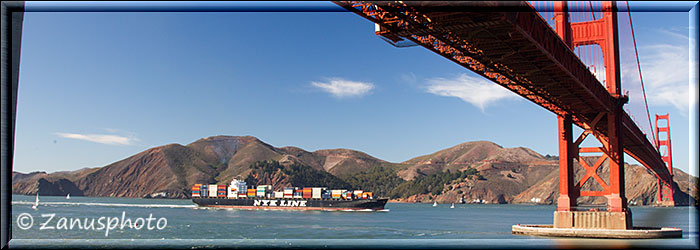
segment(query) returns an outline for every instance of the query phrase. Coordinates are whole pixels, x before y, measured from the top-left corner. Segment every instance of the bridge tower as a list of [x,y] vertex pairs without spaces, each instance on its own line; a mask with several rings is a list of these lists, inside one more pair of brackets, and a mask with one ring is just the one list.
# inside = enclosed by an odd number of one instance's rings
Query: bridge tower
[[[621,94],[620,68],[618,34],[617,9],[615,2],[603,1],[602,18],[586,22],[570,23],[567,2],[561,1],[555,3],[555,31],[572,50],[578,46],[591,45],[598,45],[602,50],[606,75],[604,86],[615,100],[615,106],[611,111],[597,114],[594,120],[583,127],[584,132],[573,141],[572,114],[558,115],[559,166],[560,192],[558,199],[558,207],[554,214],[554,228],[595,228],[618,229],[632,229],[632,221],[631,212],[628,208],[625,193],[623,147],[621,136],[623,110],[622,106],[627,102],[627,97]],[[607,198],[607,211],[582,211],[577,206],[577,198],[583,196],[602,196]],[[580,147],[581,142],[585,140],[588,135],[593,135],[600,143],[602,147]],[[608,182],[604,181],[596,172],[606,160],[608,162],[609,176]],[[602,153],[592,166],[581,157],[580,153]],[[584,184],[591,178],[601,186],[602,190],[595,191],[587,190],[582,190]],[[574,160],[585,168],[585,175],[579,180],[575,181]],[[595,126],[607,126],[608,130],[607,134],[601,134],[595,131]]]
[[[426,48],[557,114],[558,118],[559,165],[560,191],[557,210],[554,214],[554,231],[549,231],[540,227],[514,227],[514,232],[531,233],[538,230],[545,234],[555,232],[592,232],[586,229],[632,229],[632,219],[625,195],[624,176],[624,152],[641,163],[665,183],[672,183],[667,167],[657,149],[622,108],[629,98],[621,93],[620,61],[616,2],[607,1],[602,4],[602,14],[599,19],[584,22],[570,23],[567,2],[555,2],[555,32],[530,3],[472,2],[468,3],[392,1],[336,1],[337,4],[377,24],[376,34],[398,47],[405,47],[400,42],[406,41]],[[588,45],[600,47],[605,69],[605,79],[598,80],[574,52],[575,47]],[[578,206],[578,198],[584,196],[605,197],[608,207],[584,211],[583,206]],[[591,134],[601,144],[597,147],[582,147],[581,143]],[[581,165],[586,173],[581,177],[574,174],[575,162]],[[598,173],[605,163],[609,174],[605,181]],[[600,156],[593,162],[579,155],[592,153]],[[585,130],[574,138],[573,124]],[[502,7],[503,11],[482,10]],[[680,229],[670,233],[677,238]],[[573,230],[557,230],[561,228]]]
[[[655,120],[656,129],[655,131],[656,135],[656,144],[663,160],[668,168],[669,173],[673,176],[671,149],[670,124],[669,115],[668,113],[664,115],[655,115],[656,121]],[[657,185],[658,189],[657,194],[658,196],[657,203],[663,206],[674,206],[675,204],[673,193],[673,187],[672,183],[663,182],[659,177]],[[665,125],[659,126],[659,120],[666,120]],[[662,133],[665,133],[665,139],[661,140]]]

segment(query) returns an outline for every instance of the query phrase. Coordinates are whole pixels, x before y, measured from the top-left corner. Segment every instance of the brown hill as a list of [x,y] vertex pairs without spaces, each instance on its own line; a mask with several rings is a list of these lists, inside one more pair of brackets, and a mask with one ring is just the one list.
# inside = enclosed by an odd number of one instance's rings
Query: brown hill
[[[381,160],[359,151],[344,149],[329,149],[310,152],[297,147],[274,147],[251,136],[214,136],[198,140],[187,145],[171,144],[149,149],[101,168],[52,173],[38,172],[25,174],[13,172],[13,193],[34,195],[38,190],[40,194],[65,195],[68,191],[73,195],[101,196],[124,197],[145,197],[164,192],[171,198],[188,198],[191,186],[196,183],[227,183],[234,177],[245,177],[251,171],[249,167],[252,163],[265,160],[274,160],[283,165],[298,163],[339,177],[355,175],[376,166],[382,166],[397,170],[396,174],[405,180],[411,180],[417,175],[476,168],[484,179],[472,179],[456,180],[446,185],[440,195],[415,195],[406,201],[436,200],[440,202],[453,202],[462,197],[468,201],[484,201],[490,203],[532,203],[553,204],[558,194],[558,161],[556,157],[543,156],[528,148],[504,148],[492,142],[482,141],[464,143],[430,154],[417,157],[401,163],[392,163]],[[631,204],[653,204],[656,200],[656,179],[642,166],[626,166],[627,197]],[[679,170],[675,170],[677,202],[694,204],[697,200],[698,179]],[[255,177],[268,182],[283,185],[287,181],[272,173],[268,175],[262,174]],[[599,203],[604,201],[584,197],[579,200],[585,203]],[[607,179],[607,171],[602,167],[598,172],[603,179]],[[594,181],[589,181],[583,187],[594,188]],[[582,167],[577,167],[578,179],[583,174]]]
[[490,156],[493,156],[495,152],[502,150],[502,147],[492,142],[484,141],[477,141],[464,143],[430,154],[413,158],[402,163],[406,167],[397,174],[405,180],[411,180],[419,173],[430,174],[448,170],[464,170],[470,166],[475,168]]
[[[485,180],[470,179],[456,180],[445,186],[442,193],[438,195],[415,195],[406,199],[399,199],[395,201],[453,203],[463,198],[467,202],[502,203],[525,203],[554,204],[558,195],[558,157],[543,156],[530,149],[521,147],[513,148],[504,148],[494,143],[485,141],[465,143],[430,154],[414,158],[402,163],[405,167],[397,174],[404,179],[409,181],[419,174],[429,174],[449,170],[463,170],[470,166],[477,169]],[[641,165],[625,165],[626,195],[630,204],[647,205],[656,203],[657,182],[655,177]],[[698,198],[697,179],[675,168],[674,198],[678,204],[696,204]],[[605,204],[605,199],[601,197],[582,197],[578,200],[580,204]],[[584,185],[584,190],[602,190],[592,177]],[[577,181],[586,173],[583,168],[575,161],[575,173]],[[608,180],[608,167],[600,167],[597,172],[603,180]],[[585,158],[591,166],[597,158]]]
[[249,171],[248,167],[254,162],[264,160],[274,160],[284,164],[288,164],[297,163],[312,167],[317,170],[322,170],[335,175],[339,175],[355,173],[362,171],[372,166],[376,166],[389,163],[371,156],[365,153],[353,150],[345,149],[337,149],[319,150],[311,152],[295,147],[287,147],[277,148],[263,142],[254,137],[250,137],[254,139],[242,145],[231,157],[226,164],[226,168],[222,170],[216,180],[220,182],[225,182],[236,176],[243,176],[247,175]]
[[26,174],[15,172],[12,173],[12,187],[13,193],[18,193],[22,194],[35,195],[38,190],[47,190],[44,192],[40,192],[40,195],[50,195],[65,195],[70,193],[75,196],[79,196],[83,195],[82,192],[71,192],[73,189],[68,186],[75,186],[74,182],[99,169],[100,168],[83,168],[83,169],[72,171],[66,171],[56,172],[49,174],[45,172],[34,172]]
[[172,197],[183,198],[188,196],[186,191],[192,184],[211,181],[214,172],[209,164],[203,161],[197,152],[187,147],[177,144],[171,144],[147,150],[125,159],[106,166],[77,181],[78,187],[84,190],[85,195],[92,196],[131,197],[141,197],[160,192],[166,192]]
[[322,164],[322,169],[334,175],[339,176],[354,174],[363,171],[365,171],[371,167],[376,166],[385,166],[392,165],[391,163],[378,159],[362,152],[346,149],[330,149],[326,150],[318,150],[313,152],[313,155],[317,157],[318,161]]
[[[69,172],[59,172],[48,174],[44,172],[37,172],[26,174],[13,172],[13,193],[33,195],[39,190],[40,194],[65,195],[69,187],[63,188],[63,185],[74,185],[87,196],[132,197],[147,197],[164,192],[171,198],[187,198],[190,194],[190,187],[196,183],[226,183],[236,176],[244,177],[249,173],[251,164],[258,161],[273,160],[285,164],[298,163],[334,174],[347,174],[363,170],[372,166],[388,163],[361,152],[347,149],[322,150],[310,152],[294,147],[277,148],[263,142],[253,136],[214,136],[201,139],[187,145],[173,144],[152,148],[101,168],[88,169]],[[43,185],[39,185],[39,180],[44,178]]]

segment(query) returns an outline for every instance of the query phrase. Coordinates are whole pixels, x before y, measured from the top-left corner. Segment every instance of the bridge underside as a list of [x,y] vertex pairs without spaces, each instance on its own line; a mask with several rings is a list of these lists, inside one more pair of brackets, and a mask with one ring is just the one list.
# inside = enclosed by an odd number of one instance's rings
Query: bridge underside
[[[560,116],[560,128],[574,124],[584,129],[584,133],[577,138],[569,137],[563,153],[572,158],[579,158],[579,153],[602,153],[620,167],[615,167],[622,176],[610,182],[609,186],[618,186],[615,193],[623,199],[620,205],[613,206],[613,211],[625,210],[623,161],[622,150],[645,166],[664,184],[671,185],[672,177],[659,153],[622,107],[627,101],[627,97],[620,94],[619,85],[619,62],[617,67],[617,81],[607,80],[608,89],[590,72],[572,50],[571,40],[565,42],[527,2],[475,2],[463,3],[441,2],[381,2],[337,1],[335,3],[377,24],[379,28],[376,33],[394,42],[408,40],[424,47],[508,89]],[[578,144],[589,135],[593,135],[603,146],[595,148],[579,148]],[[578,195],[611,196],[611,191],[572,191],[573,205]],[[599,179],[595,173],[600,163],[587,167],[587,178]],[[602,32],[594,29],[590,35],[605,36]],[[619,61],[619,55],[615,51],[615,58],[607,59]],[[617,82],[618,88],[611,87],[611,82]],[[613,72],[605,76],[616,76]]]
[[[447,58],[483,76],[558,115],[571,114],[573,123],[582,128],[588,128],[599,114],[611,112],[624,101],[624,97],[613,97],[531,6],[525,2],[506,3],[498,2],[454,3],[444,2],[428,3],[418,6],[388,2],[375,3],[353,2],[336,2],[340,5],[380,25],[381,29],[378,34],[397,41],[401,39],[410,40]],[[670,174],[656,149],[627,113],[623,113],[621,137],[625,152],[648,168],[662,181],[670,181]],[[595,136],[605,138],[608,131],[608,123],[604,117],[602,122],[595,123],[592,129]]]

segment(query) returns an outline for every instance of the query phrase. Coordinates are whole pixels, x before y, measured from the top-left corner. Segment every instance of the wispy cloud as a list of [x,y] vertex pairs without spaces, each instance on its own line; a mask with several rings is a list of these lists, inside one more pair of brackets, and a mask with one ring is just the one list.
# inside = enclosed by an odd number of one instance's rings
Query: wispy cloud
[[686,34],[680,33],[678,32],[688,32],[689,27],[677,28],[679,27],[674,27],[669,30],[667,29],[655,29],[655,31],[656,31],[663,34],[664,35],[670,36],[675,38],[680,39],[683,41],[687,41],[691,38]]
[[484,79],[477,77],[472,77],[465,74],[462,74],[453,79],[441,78],[427,79],[428,84],[426,87],[427,92],[433,94],[441,96],[456,97],[477,107],[484,111],[487,106],[501,100],[510,99],[518,99],[518,96],[503,87]]
[[120,136],[116,135],[100,134],[87,134],[65,133],[58,132],[54,135],[65,138],[81,140],[110,145],[132,145],[136,141],[138,141],[138,139],[131,137]]
[[416,76],[413,72],[409,72],[409,73],[400,74],[399,77],[400,80],[404,82],[410,83],[414,83],[417,81],[417,77]]
[[333,96],[337,98],[355,97],[359,97],[364,96],[370,93],[373,88],[374,90],[374,85],[371,83],[352,81],[339,78],[332,78],[325,82],[311,82],[312,86],[320,89],[325,92],[329,93]]
[[646,91],[650,104],[661,105],[671,105],[675,107],[683,113],[688,111],[691,105],[697,105],[697,98],[692,98],[691,93],[698,92],[696,81],[698,80],[690,78],[689,70],[698,67],[698,61],[690,60],[689,53],[688,40],[679,35],[680,41],[678,44],[659,44],[640,47],[640,60]]

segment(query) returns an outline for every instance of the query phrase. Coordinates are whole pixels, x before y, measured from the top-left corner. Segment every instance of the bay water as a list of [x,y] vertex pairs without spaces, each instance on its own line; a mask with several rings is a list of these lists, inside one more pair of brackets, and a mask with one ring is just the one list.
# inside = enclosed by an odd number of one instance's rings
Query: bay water
[[511,234],[511,226],[517,224],[552,224],[554,206],[548,205],[477,204],[455,204],[455,208],[450,208],[450,204],[440,204],[434,208],[431,204],[399,203],[387,203],[385,211],[363,212],[253,210],[200,208],[190,200],[166,199],[147,199],[92,197],[72,197],[42,196],[36,210],[32,208],[36,196],[12,195],[11,247],[81,246],[86,245],[94,247],[123,246],[173,247],[202,245],[207,246],[243,247],[247,246],[272,247],[306,246],[317,247],[400,247],[404,248],[449,247],[463,248],[491,246],[520,248],[525,247],[552,247],[592,245],[679,247],[696,246],[698,237],[697,207],[632,207],[634,226],[665,227],[675,227],[683,229],[683,239],[627,240],[565,239],[515,235]]

